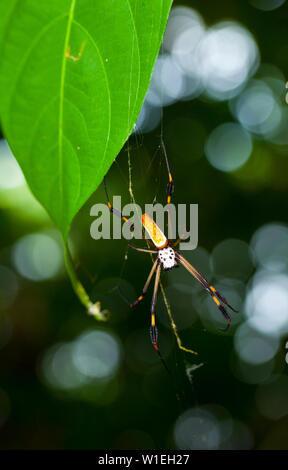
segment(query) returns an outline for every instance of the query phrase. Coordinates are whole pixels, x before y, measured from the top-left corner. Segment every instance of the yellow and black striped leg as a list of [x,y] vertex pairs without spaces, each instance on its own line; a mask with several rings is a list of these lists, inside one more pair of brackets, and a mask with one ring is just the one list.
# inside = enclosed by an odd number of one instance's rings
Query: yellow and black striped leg
[[158,258],[157,258],[154,263],[148,277],[141,294],[131,305],[130,303],[130,307],[133,308],[143,299],[147,291],[152,278],[156,269],[158,262]]
[[154,289],[151,306],[151,326],[150,330],[151,340],[153,345],[157,352],[159,351],[157,343],[158,339],[158,334],[155,319],[155,310],[157,299],[157,295],[159,284],[161,268],[161,267],[160,263],[157,268],[155,280]]
[[[108,207],[111,213],[112,213],[123,220],[124,221],[126,221],[133,231],[135,228],[134,224],[129,221],[122,213],[122,212],[112,206],[109,198],[106,183],[106,177],[104,177],[103,182],[106,196],[107,202]],[[137,232],[143,239],[145,238],[142,233],[138,229]]]
[[174,184],[173,182],[171,173],[169,171],[169,181],[167,187],[167,203],[169,204],[171,203],[171,199],[174,188]]
[[231,318],[225,308],[225,307],[222,306],[220,302],[214,294],[212,293],[211,295],[213,300],[217,306],[220,311],[227,321],[228,322],[226,327],[224,328],[220,328],[218,329],[222,331],[226,331],[229,329],[231,322]]
[[169,239],[171,237],[172,239],[173,229],[171,219],[170,207],[169,205],[171,202],[172,195],[174,188],[174,184],[172,176],[170,169],[168,158],[165,146],[162,138],[161,140],[161,144],[165,159],[168,173],[168,175],[167,194],[167,200],[168,208],[167,212],[168,216],[168,235]]
[[151,321],[150,334],[152,343],[162,363],[169,375],[171,375],[171,373],[158,347],[158,331],[156,326],[155,313],[155,309],[157,300],[157,296],[159,285],[160,276],[161,270],[161,265],[159,264],[157,268],[154,286],[154,290],[152,299],[151,308]]
[[217,298],[230,308],[233,312],[238,313],[238,311],[231,306],[222,294],[221,294],[211,285],[210,284],[210,289],[214,292]]
[[188,271],[202,286],[211,296],[213,300],[222,314],[228,322],[227,327],[219,330],[223,331],[227,331],[229,329],[231,322],[231,318],[227,312],[225,308],[221,303],[220,300],[230,308],[236,312],[236,310],[230,306],[230,305],[222,295],[212,286],[208,283],[207,279],[192,266],[180,253],[176,252],[176,257],[180,262]]
[[104,177],[103,182],[106,196],[108,207],[111,213],[115,214],[116,216],[120,218],[126,222],[128,222],[128,220],[122,213],[122,212],[112,206],[109,198],[107,189],[106,184],[106,177]]
[[161,140],[161,144],[165,158],[168,174],[168,176],[169,180],[167,186],[167,204],[169,204],[171,203],[171,199],[174,188],[174,184],[168,160],[168,158],[165,146],[163,140]]

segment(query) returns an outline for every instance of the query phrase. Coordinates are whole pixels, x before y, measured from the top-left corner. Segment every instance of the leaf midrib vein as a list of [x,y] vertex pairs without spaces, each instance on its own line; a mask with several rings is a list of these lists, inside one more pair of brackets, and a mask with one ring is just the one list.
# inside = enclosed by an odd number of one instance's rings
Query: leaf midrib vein
[[104,152],[103,151],[103,156],[100,163],[99,164],[99,169],[98,174],[101,169],[105,160],[106,155],[111,131],[111,117],[112,113],[111,92],[108,77],[108,76],[102,56],[96,41],[87,29],[80,23],[74,19],[73,18],[73,23],[78,26],[78,27],[84,31],[97,53],[99,58],[100,63],[102,66],[103,72],[104,74],[107,91],[108,101],[108,124],[107,135]]
[[59,157],[58,161],[59,181],[59,189],[61,200],[60,214],[62,212],[63,202],[63,126],[64,104],[64,91],[65,85],[66,67],[67,61],[66,56],[66,52],[69,46],[69,43],[74,13],[76,2],[76,0],[72,0],[67,21],[67,27],[65,37],[63,54],[61,71],[60,86],[59,109],[59,124],[58,145]]
[[[138,65],[138,74],[137,89],[135,97],[132,115],[133,119],[134,117],[134,112],[138,97],[140,84],[141,71],[140,50],[136,24],[132,9],[130,2],[130,0],[126,0],[127,2],[132,22],[134,32],[134,36],[136,40],[137,53]],[[130,106],[131,92],[132,85],[131,84],[133,65],[134,45],[134,43],[133,42],[132,57],[131,63],[130,78],[129,104],[128,127],[128,132],[131,125],[131,110]],[[137,7],[137,2],[136,4],[136,9]]]

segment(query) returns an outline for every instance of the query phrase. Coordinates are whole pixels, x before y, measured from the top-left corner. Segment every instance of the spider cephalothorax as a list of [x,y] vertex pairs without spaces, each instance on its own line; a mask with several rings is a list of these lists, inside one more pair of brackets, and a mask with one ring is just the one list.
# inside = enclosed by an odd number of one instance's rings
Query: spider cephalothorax
[[166,246],[168,247],[159,250],[158,253],[158,257],[159,259],[162,264],[164,270],[170,270],[173,268],[178,266],[178,264],[176,260],[176,256],[175,252],[173,248],[169,246]]

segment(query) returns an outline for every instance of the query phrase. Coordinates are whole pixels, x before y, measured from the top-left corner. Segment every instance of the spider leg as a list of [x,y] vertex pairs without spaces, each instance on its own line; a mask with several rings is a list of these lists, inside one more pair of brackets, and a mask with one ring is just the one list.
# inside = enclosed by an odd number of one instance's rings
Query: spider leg
[[188,234],[185,233],[183,234],[177,239],[175,243],[171,243],[173,247],[173,248],[177,247],[180,242],[184,239],[186,238],[184,237]]
[[[108,207],[111,213],[115,214],[115,215],[123,220],[128,223],[132,230],[136,229],[135,228],[134,224],[129,221],[123,214],[122,212],[112,206],[109,198],[106,183],[106,176],[104,176],[103,183],[106,196],[107,202]],[[137,231],[142,238],[145,239],[145,238],[142,233],[138,229]]]
[[151,321],[150,334],[152,343],[162,363],[169,375],[171,375],[171,373],[158,347],[158,331],[156,326],[155,315],[155,309],[157,300],[157,296],[159,285],[160,276],[161,270],[161,264],[158,264],[155,280],[154,286],[154,290],[151,305]]
[[128,244],[128,246],[136,251],[141,252],[149,253],[153,253],[153,254],[157,253],[157,250],[152,250],[144,249],[136,247],[132,246],[134,245]]
[[129,244],[131,243],[128,243],[128,245],[128,246],[134,250],[137,251],[142,251],[144,253],[158,253],[158,251],[156,250],[146,250],[146,248],[139,248],[135,246]]
[[150,330],[151,340],[153,345],[157,352],[158,352],[158,348],[157,344],[158,338],[158,333],[155,320],[155,309],[157,300],[157,296],[159,285],[160,275],[161,269],[161,265],[159,264],[157,268],[155,280],[154,289],[151,305],[151,326]]
[[226,331],[229,329],[231,322],[231,318],[223,305],[222,306],[220,300],[230,308],[234,311],[236,311],[216,289],[211,285],[209,283],[206,278],[193,267],[180,253],[176,252],[176,257],[180,262],[188,271],[202,286],[207,292],[211,295],[212,299],[217,306],[223,316],[224,316],[228,323],[226,328],[219,330]]
[[211,284],[210,287],[210,288],[215,294],[218,298],[220,300],[232,310],[233,312],[238,313],[238,311],[230,305],[223,295],[218,292]]
[[167,194],[167,204],[170,204],[172,195],[174,188],[174,184],[168,160],[168,158],[164,142],[163,143],[163,139],[161,139],[161,144],[165,159],[168,173],[168,177]]
[[[106,177],[104,177],[103,181],[106,197],[109,210],[118,217],[125,221],[129,223],[129,221],[122,213],[122,212],[112,206],[109,198],[106,183]],[[133,225],[132,223],[131,225]]]
[[130,306],[132,308],[136,306],[144,297],[147,291],[150,284],[152,278],[156,269],[158,262],[158,258],[156,258],[148,277],[141,294]]
[[166,191],[167,193],[167,201],[168,209],[167,207],[168,221],[168,236],[172,238],[173,230],[171,219],[170,205],[173,191],[174,191],[174,184],[172,176],[170,169],[167,153],[165,145],[163,140],[161,137],[161,144],[162,150],[164,154],[166,164],[168,173],[168,182]]

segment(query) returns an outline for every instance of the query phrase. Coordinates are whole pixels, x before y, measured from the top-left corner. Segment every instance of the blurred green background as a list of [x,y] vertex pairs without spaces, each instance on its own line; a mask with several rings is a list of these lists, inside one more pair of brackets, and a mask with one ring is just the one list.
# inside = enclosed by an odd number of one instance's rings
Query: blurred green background
[[[288,8],[286,0],[217,1],[174,2],[162,48],[136,130],[108,173],[109,195],[121,195],[123,204],[130,202],[127,158],[130,154],[134,196],[139,204],[165,201],[167,178],[165,163],[159,147],[162,132],[175,183],[174,203],[199,204],[199,246],[195,251],[183,253],[225,296],[240,312],[232,315],[232,327],[226,334],[218,331],[225,324],[211,299],[182,268],[164,274],[162,280],[183,344],[197,351],[197,356],[182,352],[178,349],[161,294],[156,307],[160,347],[174,376],[172,383],[151,345],[149,333],[151,288],[143,303],[131,312],[115,288],[119,285],[131,302],[140,293],[151,266],[150,256],[129,250],[125,240],[93,240],[90,235],[91,205],[105,201],[103,187],[99,187],[74,220],[71,232],[71,243],[78,274],[92,297],[112,312],[109,322],[101,325],[87,315],[75,296],[65,273],[60,237],[42,208],[35,202],[5,141],[0,141],[0,448],[8,449],[288,449],[288,365],[285,360],[288,349],[288,188],[288,105],[285,100],[288,71],[288,45],[287,40]],[[163,105],[162,131],[160,124]]]

